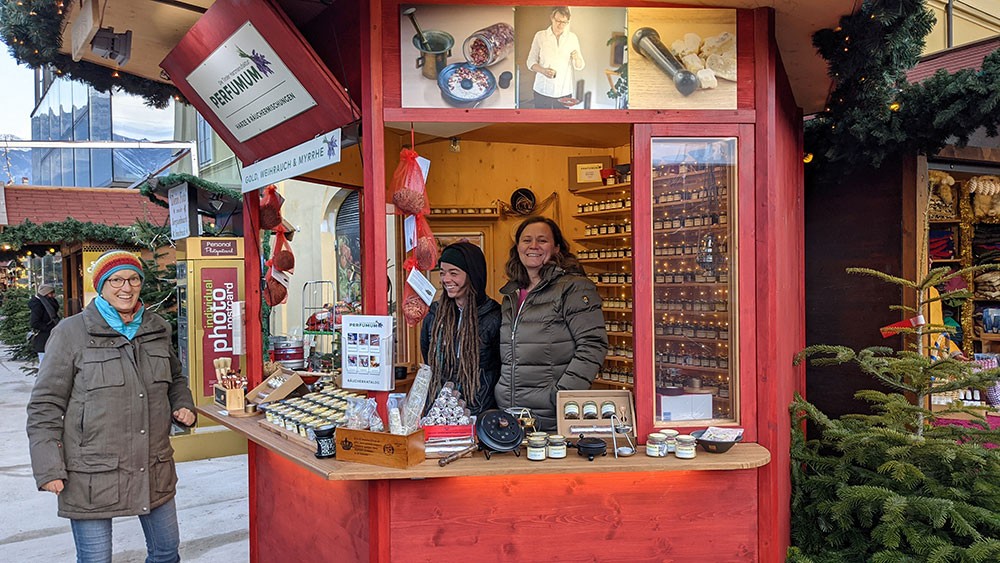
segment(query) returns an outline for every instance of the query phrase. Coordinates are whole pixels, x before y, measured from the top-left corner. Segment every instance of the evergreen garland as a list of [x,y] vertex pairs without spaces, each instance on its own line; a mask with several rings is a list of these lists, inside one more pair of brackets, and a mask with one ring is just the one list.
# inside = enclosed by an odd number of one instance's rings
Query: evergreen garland
[[83,60],[76,62],[68,55],[58,52],[62,45],[62,32],[65,25],[66,11],[63,0],[4,0],[0,7],[0,36],[17,62],[35,69],[49,64],[57,74],[89,84],[101,92],[107,92],[116,87],[127,93],[142,97],[148,105],[160,109],[167,107],[171,99],[186,102],[180,91],[174,86],[89,62]]
[[[983,447],[987,443],[1000,444],[1000,431],[990,429],[981,412],[964,407],[958,402],[936,413],[924,408],[930,395],[969,388],[985,389],[1000,380],[1000,369],[973,372],[974,364],[949,358],[933,359],[923,353],[924,337],[950,331],[949,327],[928,325],[900,331],[914,336],[915,350],[897,351],[880,346],[856,352],[843,346],[810,346],[797,356],[796,364],[809,356],[814,365],[855,364],[894,392],[863,390],[855,396],[871,404],[873,415],[849,415],[833,420],[797,395],[792,405],[792,545],[787,556],[790,561],[840,562],[845,561],[899,562],[1000,561],[1000,450]],[[926,292],[952,278],[999,267],[982,265],[953,272],[947,267],[934,269],[918,283],[862,268],[849,271],[878,277],[917,294],[918,310],[898,307],[914,316],[931,304]],[[934,419],[960,413],[971,415],[976,428],[933,425]],[[940,299],[969,298],[968,289],[940,293]],[[807,440],[804,421],[813,424]]]
[[111,243],[126,246],[136,246],[142,243],[138,235],[142,230],[161,234],[170,232],[166,227],[160,227],[141,221],[130,227],[111,226],[88,222],[82,222],[68,217],[65,221],[36,224],[27,219],[19,225],[6,226],[0,234],[0,244],[9,244],[14,251],[28,245],[61,243],[70,244],[85,242]]
[[842,17],[838,28],[821,30],[813,35],[813,44],[828,63],[828,74],[834,83],[826,110],[805,122],[805,151],[814,156],[806,171],[820,176],[833,177],[859,165],[875,167],[906,154],[934,155],[950,141],[963,146],[974,131],[983,126],[989,135],[996,135],[1000,117],[1000,50],[988,55],[979,71],[963,70],[950,74],[943,70],[917,85],[906,82],[905,73],[917,64],[925,44],[924,39],[933,27],[934,17],[922,0],[866,0],[856,14]]
[[138,187],[140,193],[145,196],[152,202],[164,208],[170,207],[168,202],[158,198],[155,191],[161,186],[173,187],[181,183],[186,182],[206,192],[228,198],[235,201],[242,201],[242,194],[240,190],[231,188],[185,173],[177,173],[149,179]]

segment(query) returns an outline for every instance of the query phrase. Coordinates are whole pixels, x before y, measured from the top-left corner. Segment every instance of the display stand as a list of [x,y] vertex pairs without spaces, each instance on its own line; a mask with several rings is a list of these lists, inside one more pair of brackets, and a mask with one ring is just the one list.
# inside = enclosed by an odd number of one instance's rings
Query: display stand
[[303,333],[307,352],[306,363],[306,371],[313,373],[330,373],[340,365],[339,350],[339,321],[335,308],[337,294],[335,281],[309,281],[303,285],[302,296],[302,313]]

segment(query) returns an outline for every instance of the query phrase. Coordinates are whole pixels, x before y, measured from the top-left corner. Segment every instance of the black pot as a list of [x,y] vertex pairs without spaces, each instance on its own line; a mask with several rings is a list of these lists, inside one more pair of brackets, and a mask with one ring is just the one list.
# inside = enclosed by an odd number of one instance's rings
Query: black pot
[[493,452],[505,452],[512,451],[519,457],[520,447],[524,439],[524,430],[514,416],[502,410],[490,410],[481,414],[477,420],[476,429],[480,449],[484,451],[485,457],[489,460]]
[[607,444],[602,438],[586,437],[581,434],[579,439],[575,445],[580,456],[588,457],[588,461],[593,461],[595,457],[607,455]]

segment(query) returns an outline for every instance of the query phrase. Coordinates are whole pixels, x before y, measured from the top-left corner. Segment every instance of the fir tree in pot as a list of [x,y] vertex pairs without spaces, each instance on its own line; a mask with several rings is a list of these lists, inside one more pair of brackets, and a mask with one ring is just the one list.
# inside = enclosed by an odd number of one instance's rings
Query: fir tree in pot
[[[1000,451],[983,445],[1000,443],[1000,431],[992,431],[981,412],[956,404],[935,413],[925,407],[930,395],[969,388],[984,389],[1000,379],[1000,369],[975,371],[972,363],[951,358],[933,359],[923,353],[925,339],[951,330],[943,325],[925,325],[903,330],[916,343],[907,351],[878,346],[857,351],[841,346],[819,345],[807,347],[795,357],[796,364],[807,358],[815,365],[854,364],[895,392],[863,390],[855,395],[870,404],[873,414],[831,419],[799,396],[790,407],[793,423],[792,449],[792,541],[787,560],[801,562],[1000,561]],[[871,275],[917,294],[917,309],[897,306],[911,316],[924,313],[935,300],[972,297],[967,289],[945,292],[931,299],[927,291],[953,278],[999,267],[981,266],[951,272],[949,268],[933,268],[923,280],[915,282],[867,269],[850,269],[852,273]],[[971,415],[976,428],[934,425],[934,420],[960,413]],[[816,435],[805,436],[805,421],[814,425]]]

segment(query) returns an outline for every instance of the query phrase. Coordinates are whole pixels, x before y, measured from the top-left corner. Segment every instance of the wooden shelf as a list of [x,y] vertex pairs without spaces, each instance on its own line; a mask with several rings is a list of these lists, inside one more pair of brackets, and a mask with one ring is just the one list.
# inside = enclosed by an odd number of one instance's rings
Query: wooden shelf
[[675,364],[664,362],[656,362],[659,367],[675,368],[714,374],[729,374],[729,368],[715,368],[698,366]]
[[979,336],[973,338],[973,340],[984,341],[996,342],[1000,342],[1000,334],[992,334],[984,333]]
[[628,207],[624,208],[601,211],[598,211],[586,213],[579,213],[573,214],[573,217],[581,219],[602,218],[614,218],[618,217],[623,218],[631,218],[632,214],[632,207]]
[[676,288],[693,287],[691,286],[699,287],[708,286],[706,287],[728,286],[728,282],[681,282],[679,283],[654,283],[655,288]]
[[680,313],[682,314],[687,313],[696,313],[700,315],[711,314],[728,315],[730,311],[705,311],[683,310],[671,310],[659,308],[654,308],[654,312],[659,313],[671,313],[669,314]]
[[[716,198],[703,198],[683,200],[661,203],[654,203],[653,206],[654,211],[658,209],[674,207],[687,205],[694,206],[698,206],[706,204],[724,202],[724,198],[720,197]],[[722,209],[721,205],[718,209]]]
[[589,197],[594,196],[617,195],[623,195],[630,196],[631,192],[631,182],[608,185],[602,185],[585,188],[581,188],[571,192],[572,195]]
[[680,342],[686,343],[691,342],[703,344],[729,344],[729,339],[711,339],[691,337],[672,335],[658,335],[654,338],[658,340],[662,340]]
[[625,382],[612,381],[599,378],[594,380],[594,384],[599,384],[611,386],[618,386],[624,388],[631,389],[633,388],[633,384]]
[[679,179],[686,179],[692,176],[700,176],[708,173],[708,168],[703,170],[699,170],[682,173],[671,173],[653,177],[652,181],[654,185],[659,182],[662,183]]
[[634,358],[629,358],[622,356],[613,356],[609,355],[605,357],[605,361],[613,361],[627,363],[632,363]]
[[608,337],[629,337],[629,338],[633,336],[633,333],[629,332],[607,332]]
[[[425,217],[429,220],[439,219],[460,220],[480,220],[484,219],[495,220],[499,220],[500,214],[498,210],[492,213],[479,213],[465,212],[468,208],[455,207],[453,208],[432,208],[430,213]],[[457,209],[458,213],[452,213],[446,212],[451,209]]]
[[600,283],[596,283],[595,286],[599,288],[631,288],[632,284],[625,283],[621,284]]
[[619,233],[615,234],[595,235],[585,237],[575,238],[573,240],[580,243],[585,243],[597,241],[604,241],[631,240],[632,236],[632,233]]
[[628,308],[614,308],[602,307],[602,311],[606,312],[619,313],[632,313],[634,309]]
[[590,264],[596,264],[619,263],[631,263],[633,258],[629,257],[627,258],[617,258],[595,259],[578,259],[579,263]]
[[706,225],[689,227],[669,228],[653,229],[654,236],[658,233],[669,234],[676,234],[692,232],[699,232],[707,230],[718,231],[728,231],[729,223],[719,224],[704,226]]

